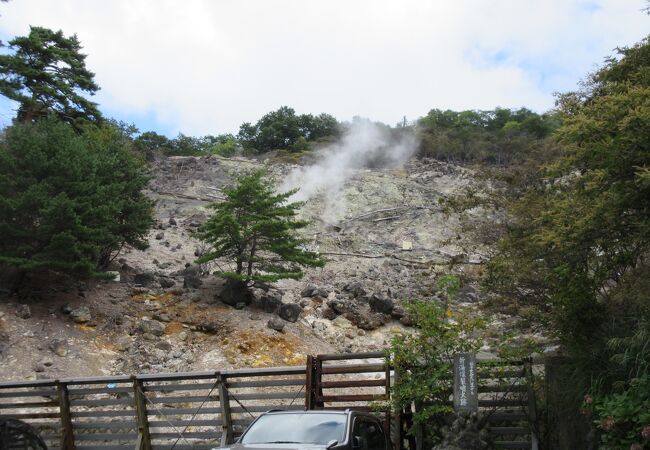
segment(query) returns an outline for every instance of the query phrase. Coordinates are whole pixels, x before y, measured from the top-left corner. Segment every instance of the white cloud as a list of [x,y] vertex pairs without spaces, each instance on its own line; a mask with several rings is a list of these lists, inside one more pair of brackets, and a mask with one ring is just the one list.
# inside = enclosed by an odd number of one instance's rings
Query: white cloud
[[235,131],[243,121],[253,121],[266,112],[286,104],[301,112],[330,112],[344,121],[357,114],[394,124],[405,115],[412,120],[434,107],[458,109],[527,106],[541,111],[553,105],[552,91],[569,89],[617,46],[635,43],[645,35],[649,18],[640,11],[647,4],[642,0],[600,0],[596,1],[538,0],[393,1],[375,0],[217,0],[110,0],[16,0],[0,4],[0,32],[11,35],[26,35],[30,23],[78,34],[102,90],[98,98],[102,108],[119,118],[119,114],[152,114],[166,129],[193,134]]

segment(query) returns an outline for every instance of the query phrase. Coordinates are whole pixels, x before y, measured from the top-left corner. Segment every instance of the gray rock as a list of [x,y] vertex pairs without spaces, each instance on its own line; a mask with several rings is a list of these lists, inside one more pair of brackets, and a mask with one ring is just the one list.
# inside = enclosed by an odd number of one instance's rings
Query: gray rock
[[50,358],[46,357],[40,362],[46,367],[50,367],[53,365],[53,361]]
[[144,287],[148,287],[155,281],[155,277],[153,273],[149,272],[145,272],[143,273],[139,273],[135,275],[134,276],[134,283],[138,285],[140,285]]
[[163,322],[169,322],[171,321],[170,317],[166,314],[165,313],[161,313],[159,314],[155,314],[153,315],[153,319]]
[[160,231],[162,232],[160,232],[155,235],[155,239],[158,240],[162,240],[164,237],[164,232]]
[[173,279],[166,277],[161,277],[159,281],[160,284],[162,288],[166,289],[175,286],[175,282]]
[[36,363],[33,367],[34,372],[41,373],[45,371],[45,367],[44,365],[40,363]]
[[70,314],[73,309],[69,304],[66,304],[61,307],[61,312],[64,314]]
[[279,309],[278,313],[281,318],[289,322],[296,322],[298,319],[303,309],[297,304],[290,303],[288,304],[283,304]]
[[49,348],[52,352],[61,357],[65,357],[68,353],[67,345],[67,341],[64,339],[55,338],[50,341]]
[[168,223],[172,226],[176,226],[177,224],[177,222],[174,217],[170,217]]
[[286,323],[286,322],[281,319],[277,317],[272,317],[267,323],[267,327],[276,331],[282,332],[284,328]]
[[393,300],[384,295],[375,293],[371,297],[369,301],[370,308],[374,311],[386,314],[391,314],[393,310],[394,306]]
[[301,291],[301,297],[319,297],[326,298],[329,294],[328,290],[310,283]]
[[276,313],[282,305],[282,293],[274,290],[270,290],[262,296],[261,301],[262,307],[265,312],[270,313]]
[[172,344],[166,341],[158,341],[155,346],[156,348],[167,352],[172,350]]
[[253,301],[253,297],[251,293],[247,287],[245,283],[239,282],[228,282],[224,287],[220,295],[222,302],[233,307],[239,303],[244,303],[244,305],[248,305]]
[[20,304],[22,305],[19,305],[16,311],[16,316],[23,319],[29,319],[32,315],[31,311],[29,306],[25,304]]
[[91,321],[92,317],[89,309],[85,305],[80,307],[72,310],[69,315],[72,320],[76,323],[85,323]]
[[162,336],[164,333],[165,325],[157,320],[149,320],[145,319],[140,322],[139,326],[141,331],[145,334],[150,334],[154,336]]
[[189,265],[183,272],[183,279],[184,277],[183,286],[184,288],[193,289],[199,289],[203,283],[201,277],[201,271],[198,265]]
[[350,293],[351,294],[356,298],[360,298],[365,296],[366,295],[366,291],[362,284],[359,282],[349,282],[351,283],[347,283],[344,287],[343,290]]

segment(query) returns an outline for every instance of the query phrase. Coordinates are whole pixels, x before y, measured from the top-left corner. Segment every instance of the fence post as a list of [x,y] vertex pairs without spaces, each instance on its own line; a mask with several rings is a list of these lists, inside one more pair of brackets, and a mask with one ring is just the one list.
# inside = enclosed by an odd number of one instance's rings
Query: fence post
[[221,412],[222,425],[221,446],[223,447],[232,444],[234,435],[233,430],[231,412],[229,393],[227,387],[227,379],[225,375],[221,374],[217,374],[218,380],[217,380],[219,387],[219,396]]
[[147,414],[146,401],[142,381],[138,380],[136,376],[133,376],[133,381],[134,399],[135,403],[138,427],[138,444],[135,450],[151,450],[151,441]]
[[310,410],[314,409],[314,392],[313,383],[314,361],[314,357],[311,355],[307,355],[306,362],[306,368],[305,391],[305,406],[306,410]]
[[74,434],[72,425],[68,390],[66,385],[57,380],[56,382],[59,401],[60,417],[62,429],[61,442],[61,448],[67,450],[75,450]]

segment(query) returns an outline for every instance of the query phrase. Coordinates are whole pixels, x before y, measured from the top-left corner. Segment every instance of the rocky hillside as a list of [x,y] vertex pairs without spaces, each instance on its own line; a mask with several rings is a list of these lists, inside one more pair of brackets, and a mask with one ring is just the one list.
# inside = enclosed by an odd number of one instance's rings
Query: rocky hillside
[[[212,268],[193,265],[194,258],[206,249],[192,235],[209,215],[208,203],[219,200],[235,174],[264,167],[280,182],[296,167],[290,165],[239,158],[197,157],[168,157],[155,162],[148,194],[156,201],[156,224],[149,237],[150,248],[143,252],[125,248],[113,267],[119,275],[116,280],[81,283],[46,278],[33,280],[30,291],[21,297],[12,297],[0,303],[0,379],[15,379],[161,371],[186,371],[236,367],[302,364],[307,353],[366,351],[384,348],[392,334],[409,329],[410,321],[400,303],[406,298],[441,298],[435,287],[437,275],[454,271],[467,280],[453,307],[477,310],[480,299],[474,280],[491,249],[464,231],[474,221],[498,221],[500,217],[489,211],[475,209],[462,216],[444,213],[441,200],[469,189],[484,193],[490,187],[468,169],[433,161],[411,161],[400,169],[358,169],[339,191],[341,210],[337,219],[322,217],[330,192],[308,199],[301,213],[312,222],[306,233],[312,247],[328,257],[326,268],[309,270],[302,281],[282,281],[270,286],[254,286],[250,298],[234,297],[224,289],[222,281],[209,274]],[[494,317],[495,327],[502,323]]]

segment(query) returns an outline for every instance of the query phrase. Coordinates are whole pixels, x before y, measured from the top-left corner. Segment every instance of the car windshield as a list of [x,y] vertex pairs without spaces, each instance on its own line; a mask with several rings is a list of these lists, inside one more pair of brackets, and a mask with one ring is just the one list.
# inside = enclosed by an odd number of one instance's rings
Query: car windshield
[[344,441],[346,419],[346,415],[326,413],[283,413],[281,414],[270,414],[260,417],[250,428],[241,439],[241,444],[265,444],[272,443],[285,444],[294,443],[324,445],[333,440],[340,442]]

